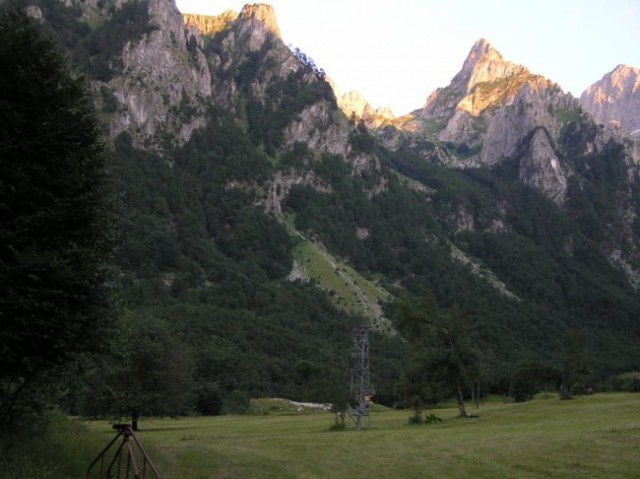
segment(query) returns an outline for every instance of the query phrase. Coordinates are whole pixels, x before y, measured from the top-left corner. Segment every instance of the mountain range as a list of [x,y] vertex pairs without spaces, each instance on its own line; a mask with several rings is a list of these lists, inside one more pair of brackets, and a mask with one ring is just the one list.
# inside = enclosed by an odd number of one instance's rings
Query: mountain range
[[394,300],[404,294],[419,296],[429,292],[443,310],[458,304],[469,318],[482,358],[486,389],[505,392],[514,365],[522,361],[561,364],[565,335],[576,330],[583,336],[589,381],[602,383],[607,376],[640,366],[640,297],[637,290],[640,271],[639,160],[640,99],[638,69],[620,66],[575,98],[551,81],[507,60],[483,38],[476,42],[449,85],[430,93],[423,106],[399,118],[387,109],[375,109],[356,91],[342,95],[312,58],[283,44],[272,7],[261,3],[215,17],[180,14],[172,0],[35,0],[27,6],[59,39],[77,68],[86,72],[111,146],[113,180],[127,231],[118,255],[126,308],[164,320],[191,352],[194,382],[215,382],[225,394],[238,389],[252,395],[286,395],[295,399],[318,399],[320,384],[349,357],[349,325],[365,322],[372,327],[373,378],[382,401],[393,403],[407,347],[394,331]]

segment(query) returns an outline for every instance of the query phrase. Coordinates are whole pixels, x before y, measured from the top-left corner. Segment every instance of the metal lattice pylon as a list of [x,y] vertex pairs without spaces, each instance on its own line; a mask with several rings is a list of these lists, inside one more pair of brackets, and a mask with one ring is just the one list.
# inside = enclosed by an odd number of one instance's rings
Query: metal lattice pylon
[[349,409],[349,415],[354,421],[358,429],[370,426],[370,416],[369,412],[373,391],[370,384],[369,355],[368,328],[364,326],[355,326],[352,331],[353,347],[354,345],[350,392],[352,398],[356,406]]

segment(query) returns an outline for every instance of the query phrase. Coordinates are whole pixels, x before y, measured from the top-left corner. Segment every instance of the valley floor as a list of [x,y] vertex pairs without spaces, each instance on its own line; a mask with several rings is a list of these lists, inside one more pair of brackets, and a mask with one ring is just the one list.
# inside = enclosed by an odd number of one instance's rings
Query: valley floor
[[[164,478],[307,478],[429,478],[462,477],[484,478],[593,477],[609,478],[638,477],[640,468],[640,395],[624,394],[597,394],[562,402],[554,394],[530,402],[515,404],[494,400],[483,404],[474,419],[458,419],[454,407],[429,411],[444,419],[440,423],[416,426],[407,425],[410,411],[372,411],[370,429],[364,430],[329,431],[334,417],[328,413],[285,415],[276,412],[260,416],[232,416],[208,418],[145,420],[139,438],[147,444]],[[109,428],[105,423],[91,423],[90,428],[95,434]]]
[[[602,393],[562,402],[553,394],[525,403],[506,403],[500,397],[489,400],[473,411],[479,417],[471,419],[456,418],[456,408],[440,408],[424,412],[438,415],[443,422],[416,426],[407,424],[411,412],[374,408],[369,429],[332,431],[333,415],[327,412],[268,408],[261,415],[227,416],[208,418],[155,419],[141,418],[139,436],[164,479],[257,478],[290,479],[423,478],[471,477],[475,478],[628,478],[640,476],[640,394]],[[114,435],[110,422],[70,419],[60,415],[54,419],[48,430],[19,445],[12,457],[0,458],[0,472],[3,479],[58,478],[84,478],[87,466]]]

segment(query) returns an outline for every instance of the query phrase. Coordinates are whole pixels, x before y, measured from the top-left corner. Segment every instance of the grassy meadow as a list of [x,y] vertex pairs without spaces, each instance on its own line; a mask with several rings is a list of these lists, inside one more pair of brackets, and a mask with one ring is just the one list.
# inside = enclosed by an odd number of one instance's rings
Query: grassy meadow
[[[400,411],[377,408],[372,412],[370,429],[330,431],[334,416],[326,412],[309,412],[301,413],[274,408],[266,414],[206,418],[142,419],[138,436],[147,449],[163,477],[176,479],[233,478],[332,478],[438,478],[461,477],[484,478],[627,478],[640,477],[640,394],[603,393],[562,402],[553,394],[525,403],[507,403],[500,399],[488,400],[476,412],[479,418],[457,419],[455,407],[428,410],[441,418],[443,422],[416,426],[407,424],[411,411]],[[52,449],[48,461],[64,461],[65,465],[52,467],[45,473],[46,461],[40,460],[40,474],[32,477],[84,478],[84,468],[113,435],[109,422],[73,420],[55,427],[71,428],[71,434],[48,434],[58,449]],[[31,477],[25,474],[7,477]]]

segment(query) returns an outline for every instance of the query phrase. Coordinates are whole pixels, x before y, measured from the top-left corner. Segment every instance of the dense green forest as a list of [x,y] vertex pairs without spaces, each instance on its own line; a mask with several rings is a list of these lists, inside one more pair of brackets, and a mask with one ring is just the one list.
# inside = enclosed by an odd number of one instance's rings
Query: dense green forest
[[[226,112],[212,108],[208,127],[196,133],[187,145],[172,152],[170,163],[157,155],[134,148],[125,133],[116,140],[111,173],[119,200],[122,240],[118,255],[122,285],[121,302],[127,312],[122,327],[137,328],[149,320],[169,339],[163,357],[179,356],[183,360],[171,362],[182,370],[154,379],[148,389],[192,391],[171,412],[185,413],[203,403],[202,394],[259,396],[277,395],[310,400],[329,400],[327,382],[348,381],[351,326],[362,320],[348,317],[331,303],[326,294],[311,284],[285,281],[292,264],[291,251],[296,242],[276,219],[255,206],[258,192],[251,186],[226,187],[231,180],[246,186],[266,180],[277,164],[256,150],[252,134],[241,129]],[[585,210],[564,211],[540,194],[513,181],[505,164],[499,172],[487,170],[455,171],[380,149],[388,174],[393,168],[435,189],[431,196],[407,188],[401,180],[390,174],[387,191],[368,199],[363,179],[349,174],[349,166],[341,158],[324,155],[309,167],[333,189],[330,195],[306,186],[293,187],[284,207],[294,217],[296,229],[316,237],[364,274],[380,277],[391,292],[401,287],[417,297],[429,290],[442,310],[458,305],[469,320],[479,357],[483,390],[507,393],[515,364],[529,362],[560,368],[565,350],[563,340],[573,330],[585,336],[584,381],[600,385],[608,376],[637,367],[637,327],[633,321],[639,300],[624,276],[607,262],[579,217]],[[396,389],[409,350],[398,337],[377,337],[372,342],[372,376],[381,400],[391,405],[403,400]],[[480,224],[498,216],[492,204],[506,202],[510,232],[468,231],[455,233],[446,218],[460,203],[475,214]],[[513,295],[507,296],[450,255],[451,244],[478,259],[502,280]],[[594,195],[610,187],[606,177],[588,186]],[[281,163],[295,169],[296,150],[282,155]],[[358,239],[355,228],[367,228],[367,239]],[[131,371],[118,371],[115,378],[132,377]],[[572,252],[563,246],[571,236]],[[104,390],[114,391],[114,384],[105,384]],[[82,411],[99,414],[99,407]],[[388,313],[393,318],[395,309],[389,304]],[[159,365],[141,370],[167,369]],[[122,359],[115,357],[115,371]],[[99,391],[99,383],[87,390]]]

